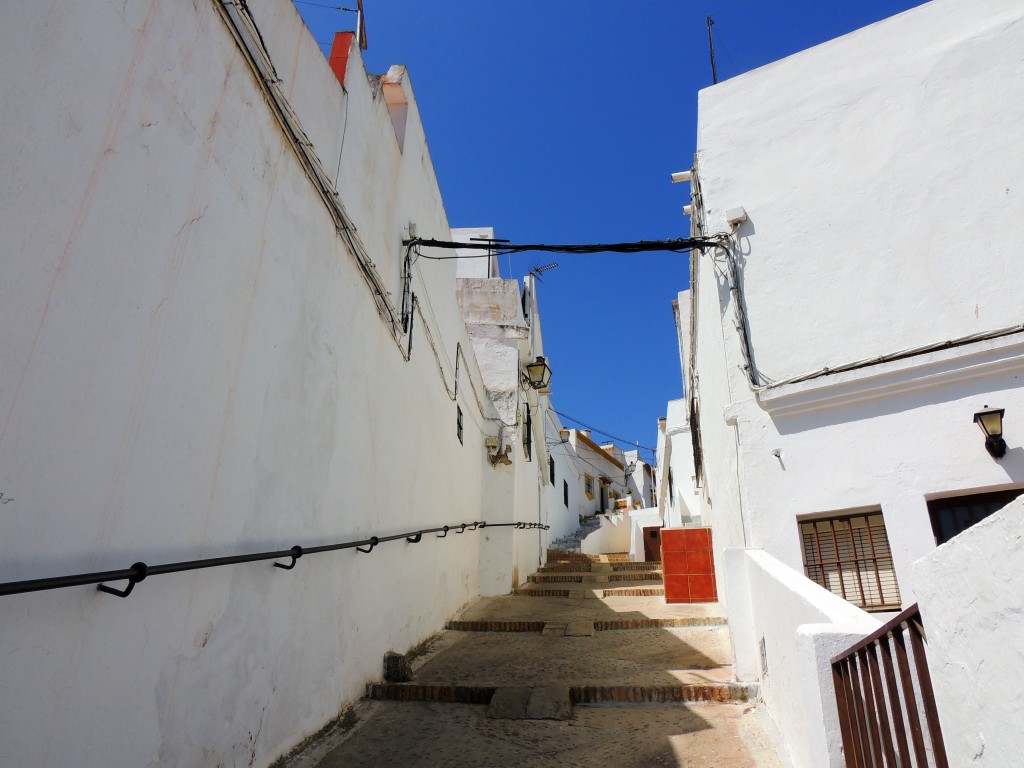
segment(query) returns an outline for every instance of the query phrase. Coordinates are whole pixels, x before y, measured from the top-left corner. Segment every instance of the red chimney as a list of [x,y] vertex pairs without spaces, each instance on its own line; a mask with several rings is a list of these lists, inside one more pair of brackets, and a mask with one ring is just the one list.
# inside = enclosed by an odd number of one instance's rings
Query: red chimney
[[355,36],[355,32],[337,32],[334,38],[329,59],[329,64],[340,84],[344,87],[346,70],[353,39]]

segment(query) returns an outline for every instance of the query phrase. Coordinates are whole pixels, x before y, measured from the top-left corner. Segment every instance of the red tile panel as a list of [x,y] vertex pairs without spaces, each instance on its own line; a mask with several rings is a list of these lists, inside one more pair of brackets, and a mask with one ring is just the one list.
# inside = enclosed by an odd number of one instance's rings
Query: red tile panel
[[717,602],[717,586],[715,580],[711,532],[710,528],[661,529],[662,556],[666,603]]

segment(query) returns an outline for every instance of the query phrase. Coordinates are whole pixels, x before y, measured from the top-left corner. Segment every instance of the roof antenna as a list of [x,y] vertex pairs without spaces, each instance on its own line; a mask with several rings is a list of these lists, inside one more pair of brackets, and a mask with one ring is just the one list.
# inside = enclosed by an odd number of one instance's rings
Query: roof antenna
[[706,18],[707,22],[709,47],[713,84],[718,84],[712,34],[712,28],[714,23],[712,18],[709,14]]
[[544,282],[543,281],[540,276],[544,272],[554,268],[558,266],[558,263],[552,263],[542,266],[536,267],[530,270],[529,274],[534,275],[540,282]]

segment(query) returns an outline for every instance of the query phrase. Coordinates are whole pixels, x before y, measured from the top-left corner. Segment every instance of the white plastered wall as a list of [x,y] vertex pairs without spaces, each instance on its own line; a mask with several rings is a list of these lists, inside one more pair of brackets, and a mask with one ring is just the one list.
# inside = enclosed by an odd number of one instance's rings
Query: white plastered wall
[[728,593],[730,633],[734,654],[734,673],[738,681],[760,682],[760,699],[783,740],[793,768],[844,768],[838,713],[832,681],[831,659],[879,627],[878,621],[812,582],[762,550],[727,548],[722,557],[726,578],[724,591]]
[[[450,386],[455,345],[461,341],[470,362],[463,373],[481,380],[455,299],[454,267],[441,262],[417,265],[414,283],[428,319],[419,319],[412,360],[405,363],[335,227],[213,5],[148,2],[68,4],[41,2],[0,8],[0,51],[16,73],[1,85],[0,133],[5,145],[0,211],[8,256],[1,261],[0,490],[16,501],[3,506],[0,580],[7,581],[313,544],[479,519],[486,425],[467,386],[458,399],[466,418],[464,445],[455,436],[455,412],[422,329],[429,323]],[[378,676],[384,651],[409,649],[477,594],[481,535],[468,532],[453,539],[381,545],[369,555],[350,551],[306,556],[289,572],[265,562],[148,578],[125,601],[84,587],[0,598],[0,690],[19,701],[0,715],[0,765],[193,765],[209,762],[263,766],[322,726]],[[354,50],[344,93],[292,5],[282,0],[250,1],[289,99],[330,176],[337,170],[340,197],[384,278],[397,294],[404,228],[413,220],[422,232],[447,237],[448,227],[408,78],[401,80],[408,104],[403,153],[399,150],[386,105],[371,87]],[[490,519],[512,518],[511,495],[493,498]]]
[[[1015,137],[1024,113],[1024,64],[1015,53],[1024,43],[1024,8],[1007,0],[939,0],[700,92],[698,168],[707,233],[725,231],[724,210],[743,205],[749,218],[738,228],[739,266],[756,366],[775,380],[1020,322],[1017,247],[1024,232],[1024,149]],[[755,396],[745,378],[732,296],[710,253],[699,256],[695,298],[701,430],[716,548],[741,542],[764,548],[794,569],[803,564],[796,519],[802,515],[880,508],[885,518],[904,605],[914,602],[915,587],[909,564],[935,547],[925,504],[928,497],[1024,484],[1020,415],[1024,410],[1024,347],[1018,334],[775,388]],[[1007,457],[997,463],[986,453],[972,415],[988,406],[1006,408]]]
[[1021,643],[1024,626],[1024,500],[1019,499],[923,557],[913,567],[921,612],[927,635],[927,654],[939,717],[950,766],[1013,766],[1024,752],[1024,737],[1017,724],[1024,709],[1024,695],[1019,684],[1024,671]]

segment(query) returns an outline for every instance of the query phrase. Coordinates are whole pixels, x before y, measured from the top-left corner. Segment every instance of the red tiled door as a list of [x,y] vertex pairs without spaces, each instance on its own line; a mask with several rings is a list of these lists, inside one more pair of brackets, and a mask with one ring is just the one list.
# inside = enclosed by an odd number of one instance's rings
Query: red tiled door
[[717,602],[717,588],[714,571],[711,528],[707,527],[695,528],[661,529],[662,557],[666,603],[678,603]]

